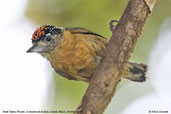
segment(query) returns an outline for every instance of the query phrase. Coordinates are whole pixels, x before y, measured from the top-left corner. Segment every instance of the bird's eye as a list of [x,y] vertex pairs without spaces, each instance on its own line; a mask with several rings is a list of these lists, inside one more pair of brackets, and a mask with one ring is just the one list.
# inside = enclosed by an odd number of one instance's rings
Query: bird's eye
[[46,39],[46,41],[50,42],[52,38],[49,36],[47,36]]

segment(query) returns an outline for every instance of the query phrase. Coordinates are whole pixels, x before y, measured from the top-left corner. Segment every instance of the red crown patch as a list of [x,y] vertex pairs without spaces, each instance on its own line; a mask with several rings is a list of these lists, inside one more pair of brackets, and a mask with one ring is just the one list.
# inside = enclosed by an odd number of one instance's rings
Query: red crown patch
[[45,25],[42,26],[35,31],[32,36],[32,40],[35,41],[37,41],[41,39],[39,38],[43,35],[45,35],[45,30],[47,30],[49,28]]

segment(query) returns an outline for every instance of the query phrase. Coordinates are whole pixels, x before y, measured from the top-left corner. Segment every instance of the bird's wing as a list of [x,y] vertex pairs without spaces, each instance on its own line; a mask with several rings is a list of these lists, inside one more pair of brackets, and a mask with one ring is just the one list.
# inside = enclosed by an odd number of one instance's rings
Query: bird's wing
[[69,30],[71,33],[76,34],[89,34],[101,37],[102,38],[106,39],[106,38],[98,34],[94,33],[91,31],[87,29],[80,27],[68,27],[70,28],[65,28],[65,30]]
[[73,34],[84,34],[80,36],[82,36],[82,38],[85,38],[88,45],[92,45],[90,46],[93,47],[95,49],[96,53],[98,56],[102,56],[104,52],[104,51],[106,48],[108,41],[108,39],[98,34],[94,33],[91,31],[87,29],[79,27],[73,27],[69,28],[64,28],[69,31]]

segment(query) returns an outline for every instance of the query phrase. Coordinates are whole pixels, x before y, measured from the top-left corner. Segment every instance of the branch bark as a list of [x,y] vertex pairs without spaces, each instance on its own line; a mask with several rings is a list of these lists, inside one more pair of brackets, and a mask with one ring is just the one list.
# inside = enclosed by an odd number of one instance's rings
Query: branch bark
[[82,101],[78,107],[77,108],[75,113],[78,114],[102,114],[105,110],[112,98],[115,93],[116,89],[121,77],[122,72],[128,61],[133,51],[138,38],[141,34],[148,17],[151,12],[155,2],[155,0],[129,0],[129,1],[125,10],[112,35],[106,50],[103,57],[96,70],[93,77],[85,94],[83,97]]

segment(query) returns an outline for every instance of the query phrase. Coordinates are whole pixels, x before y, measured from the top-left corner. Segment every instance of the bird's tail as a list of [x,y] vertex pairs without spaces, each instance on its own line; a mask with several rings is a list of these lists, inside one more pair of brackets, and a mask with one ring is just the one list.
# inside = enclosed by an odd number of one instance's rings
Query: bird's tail
[[146,74],[148,66],[146,64],[140,63],[128,62],[126,70],[127,71],[123,73],[122,77],[123,77],[132,81],[139,82],[144,82],[146,79]]

